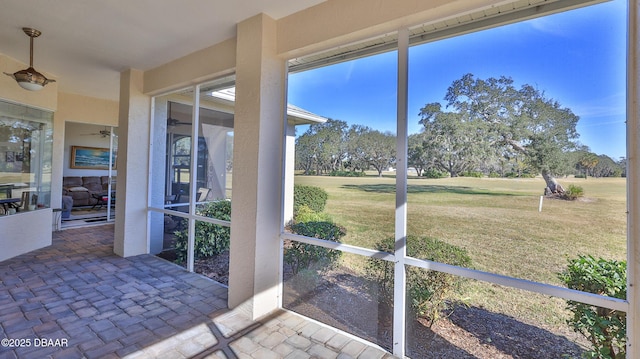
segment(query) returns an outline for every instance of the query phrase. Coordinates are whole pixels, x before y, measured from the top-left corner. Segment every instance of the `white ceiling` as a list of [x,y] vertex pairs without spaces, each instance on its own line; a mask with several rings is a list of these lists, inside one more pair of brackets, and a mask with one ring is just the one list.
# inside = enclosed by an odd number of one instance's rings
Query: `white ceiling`
[[[0,52],[28,64],[29,60],[29,37],[22,32],[22,27],[30,27],[40,30],[43,34],[34,41],[34,69],[58,80],[59,91],[117,100],[119,95],[119,73],[129,68],[147,70],[235,36],[236,23],[262,12],[276,19],[283,17],[324,1],[320,0],[237,0],[230,1],[216,0],[94,0],[0,0]],[[6,72],[22,70],[17,68]]]

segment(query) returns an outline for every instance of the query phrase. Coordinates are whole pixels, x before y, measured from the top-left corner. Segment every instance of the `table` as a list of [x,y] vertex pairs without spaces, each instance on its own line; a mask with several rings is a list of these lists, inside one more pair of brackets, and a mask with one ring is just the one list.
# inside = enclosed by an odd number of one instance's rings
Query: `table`
[[25,188],[30,186],[26,183],[0,183],[0,193],[4,192],[5,194],[5,198],[11,198],[12,196],[12,191],[15,189]]
[[[97,208],[102,208],[102,205],[106,205],[109,199],[109,198],[108,194],[104,193],[93,193],[91,196],[97,200],[97,204],[93,205],[92,209],[95,209],[96,206],[100,206]],[[115,204],[115,192],[112,192],[111,199],[111,205],[114,206]]]
[[10,214],[8,213],[10,208],[16,208],[13,206],[17,203],[21,202],[21,198],[6,198],[4,199],[0,199],[0,205],[3,207],[5,216],[6,215]]

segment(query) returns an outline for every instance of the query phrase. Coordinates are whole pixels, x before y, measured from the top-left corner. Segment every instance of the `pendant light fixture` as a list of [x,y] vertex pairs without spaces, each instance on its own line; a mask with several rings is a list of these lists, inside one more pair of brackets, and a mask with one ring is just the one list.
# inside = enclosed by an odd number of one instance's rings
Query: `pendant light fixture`
[[40,36],[41,32],[35,29],[26,27],[21,29],[30,37],[30,57],[29,68],[18,71],[12,74],[4,72],[7,75],[13,77],[22,88],[31,91],[36,91],[42,89],[46,84],[57,81],[56,80],[48,79],[33,68],[33,44],[34,38]]

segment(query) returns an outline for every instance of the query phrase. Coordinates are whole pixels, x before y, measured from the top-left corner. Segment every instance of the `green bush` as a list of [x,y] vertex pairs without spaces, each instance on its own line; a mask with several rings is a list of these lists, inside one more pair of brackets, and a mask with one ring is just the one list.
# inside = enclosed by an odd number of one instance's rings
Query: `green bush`
[[483,173],[478,171],[466,171],[459,174],[462,177],[466,177],[481,178],[483,177]]
[[[230,227],[223,226],[201,221],[196,221],[195,230],[195,245],[194,254],[195,258],[207,257],[219,254],[229,249],[230,239]],[[231,217],[231,202],[227,200],[220,200],[222,201],[209,202],[199,207],[196,213],[203,216],[228,221]],[[183,263],[187,261],[188,237],[188,229],[183,229],[175,232],[176,240],[176,262]]]
[[571,185],[568,186],[563,195],[565,199],[574,200],[580,197],[584,197],[584,191],[582,187],[571,184]]
[[299,293],[309,293],[315,291],[322,282],[322,273],[318,273],[318,271],[314,268],[303,268],[293,276],[287,279],[288,284],[293,288]]
[[[291,268],[295,275],[302,269],[307,269],[313,264],[317,264],[325,267],[334,263],[340,256],[342,252],[318,246],[294,241],[286,241],[284,251],[284,260]],[[309,237],[317,238],[340,243],[340,239],[346,234],[346,229],[331,222],[303,222],[293,224],[290,228],[293,233]]]
[[316,212],[320,212],[324,211],[324,210],[328,196],[327,192],[323,189],[319,187],[312,186],[298,185],[294,185],[294,213],[297,213],[298,209],[302,206],[307,206],[312,210]]
[[535,178],[536,176],[535,174],[529,173],[523,172],[525,173],[509,172],[507,173],[506,173],[504,177],[509,178]]
[[[415,318],[422,317],[429,319],[432,324],[439,319],[441,311],[446,308],[446,302],[451,292],[457,289],[462,280],[460,277],[441,272],[431,271],[416,267],[409,266],[406,273],[406,282],[411,313]],[[407,254],[413,257],[460,266],[467,267],[471,266],[471,260],[466,250],[436,239],[425,237],[407,236]],[[394,264],[388,261],[378,260],[372,260],[366,268],[368,276],[377,284],[379,299],[391,308],[393,301],[393,274]],[[388,238],[375,245],[377,250],[394,253],[394,238]]]
[[[608,358],[626,358],[626,313],[573,301],[567,301],[567,307],[574,315],[567,321],[574,331],[585,336],[592,343],[593,350],[586,353],[586,357],[599,359]],[[626,262],[613,260],[597,259],[591,256],[581,256],[576,259],[569,260],[568,268],[559,275],[560,279],[571,289],[613,297],[626,300]]]
[[319,213],[314,211],[306,205],[301,205],[298,209],[294,217],[294,223],[307,222],[333,222],[331,216],[323,211]]
[[491,171],[488,176],[490,178],[500,178],[501,176],[498,172],[492,171]]
[[439,178],[444,178],[448,177],[448,174],[446,172],[442,172],[435,169],[430,169],[423,171],[423,172],[422,176],[426,178],[438,179]]
[[329,173],[330,176],[349,177],[362,177],[366,176],[366,173],[362,171],[350,171],[338,170],[334,170]]

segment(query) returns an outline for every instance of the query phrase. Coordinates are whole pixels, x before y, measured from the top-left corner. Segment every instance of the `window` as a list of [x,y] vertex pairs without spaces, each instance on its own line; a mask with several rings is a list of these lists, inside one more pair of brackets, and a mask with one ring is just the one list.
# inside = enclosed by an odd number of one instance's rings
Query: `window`
[[52,124],[53,114],[50,112],[2,101],[0,101],[0,201],[4,202],[0,208],[0,214],[5,215],[50,207],[52,142],[53,135]]
[[[231,179],[233,167],[233,125],[234,77],[227,77],[154,98],[154,127],[151,160],[151,192],[150,215],[152,223],[151,232],[151,251],[167,259],[174,261],[190,270],[200,271],[204,262],[213,260],[220,255],[226,255],[229,247],[229,230],[231,190]],[[226,279],[214,278],[226,284]]]

